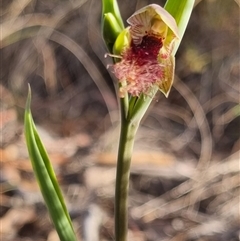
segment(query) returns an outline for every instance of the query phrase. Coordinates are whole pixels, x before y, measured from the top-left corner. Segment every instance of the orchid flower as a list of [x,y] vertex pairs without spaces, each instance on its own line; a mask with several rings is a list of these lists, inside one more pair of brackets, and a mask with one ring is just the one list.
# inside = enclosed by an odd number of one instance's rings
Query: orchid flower
[[[159,87],[160,91],[167,97],[173,83],[173,79],[175,64],[175,59],[172,53],[173,51],[174,42],[178,37],[178,29],[174,18],[164,9],[158,5],[154,4],[151,4],[135,12],[127,21],[131,25],[120,34],[115,43],[114,50],[117,55],[120,47],[120,62],[117,62],[114,66],[114,71],[115,75],[119,80],[121,85],[120,90],[120,97],[124,97],[126,93],[128,93],[133,96],[139,96],[142,94],[151,94],[151,87],[155,85]],[[119,46],[119,42],[124,44]],[[122,41],[124,37],[126,41]]]
[[141,121],[156,93],[158,89],[167,97],[173,84],[175,64],[175,60],[174,56],[178,48],[184,33],[194,5],[194,0],[167,0],[164,8],[154,4],[149,5],[135,12],[126,22],[130,25],[126,28],[123,27],[116,0],[102,0],[103,5],[102,18],[102,35],[110,54],[106,55],[113,57],[114,64],[112,66],[113,71],[119,82],[119,97],[121,120],[121,125],[116,174],[115,197],[115,241],[127,241],[128,223],[128,193],[131,161],[135,137]]

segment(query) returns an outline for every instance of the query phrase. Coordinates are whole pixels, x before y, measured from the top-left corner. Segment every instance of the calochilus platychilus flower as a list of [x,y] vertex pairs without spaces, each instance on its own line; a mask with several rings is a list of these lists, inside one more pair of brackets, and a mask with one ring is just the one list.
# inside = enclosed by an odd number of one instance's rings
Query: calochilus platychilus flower
[[175,59],[172,53],[174,45],[174,41],[178,38],[178,29],[174,18],[164,9],[158,5],[154,4],[151,4],[135,12],[127,21],[130,26],[125,29],[118,37],[113,48],[114,54],[119,55],[119,60],[114,64],[113,69],[115,75],[120,82],[120,97],[124,97],[127,93],[133,96],[139,96],[142,94],[151,94],[151,87],[158,86],[160,91],[167,97],[173,83],[175,63]]

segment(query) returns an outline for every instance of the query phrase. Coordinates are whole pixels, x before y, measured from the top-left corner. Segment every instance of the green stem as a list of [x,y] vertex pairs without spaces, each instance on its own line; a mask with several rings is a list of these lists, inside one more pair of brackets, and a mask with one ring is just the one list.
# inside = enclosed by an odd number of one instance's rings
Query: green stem
[[127,241],[128,221],[128,193],[129,187],[130,169],[132,156],[135,137],[137,131],[141,120],[143,116],[151,102],[152,97],[136,99],[135,97],[129,102],[127,94],[125,97],[120,99],[121,121],[120,139],[118,153],[117,167],[116,172],[115,201],[115,241]]
[[122,115],[121,131],[120,136],[120,140],[118,152],[117,169],[116,179],[115,198],[115,241],[127,241],[128,221],[128,192],[129,186],[130,168],[133,149],[134,142],[136,133],[140,122],[132,122],[128,120]]

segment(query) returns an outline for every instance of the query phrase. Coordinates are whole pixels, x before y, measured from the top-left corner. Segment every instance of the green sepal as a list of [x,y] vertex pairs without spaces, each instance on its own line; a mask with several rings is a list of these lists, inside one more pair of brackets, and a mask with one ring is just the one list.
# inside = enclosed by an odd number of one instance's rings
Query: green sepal
[[167,1],[164,8],[173,16],[177,24],[178,28],[179,37],[175,42],[173,51],[173,55],[175,55],[178,49],[181,42],[187,26],[192,12],[194,6],[195,0],[167,0]]
[[102,16],[103,16],[107,13],[112,13],[116,19],[119,25],[122,29],[124,29],[124,25],[123,22],[119,9],[118,4],[116,0],[102,0]]
[[113,46],[119,34],[121,33],[122,29],[114,15],[111,13],[105,13],[102,19],[102,27],[103,25],[102,34],[103,38],[110,52],[112,53]]
[[112,48],[114,44],[119,33],[123,30],[124,30],[124,26],[122,18],[119,9],[118,4],[116,0],[102,0],[102,13],[101,26],[102,36],[110,52],[112,53]]

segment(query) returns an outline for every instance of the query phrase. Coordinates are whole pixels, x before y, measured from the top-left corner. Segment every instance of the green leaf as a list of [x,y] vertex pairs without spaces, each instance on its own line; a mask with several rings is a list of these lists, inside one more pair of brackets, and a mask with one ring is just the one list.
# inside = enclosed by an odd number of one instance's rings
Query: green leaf
[[49,159],[46,151],[42,143],[35,126],[32,116],[30,108],[31,100],[31,91],[29,86],[29,91],[26,105],[24,122],[25,136],[28,150],[34,172],[43,196],[47,207],[58,234],[61,241],[76,241],[76,239],[70,217],[67,210],[65,203],[53,169]]

